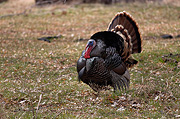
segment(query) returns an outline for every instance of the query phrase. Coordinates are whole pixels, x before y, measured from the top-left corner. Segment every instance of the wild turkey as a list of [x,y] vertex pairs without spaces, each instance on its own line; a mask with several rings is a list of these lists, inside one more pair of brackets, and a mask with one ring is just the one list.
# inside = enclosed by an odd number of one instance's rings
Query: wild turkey
[[131,15],[124,11],[123,12],[117,13],[110,23],[108,27],[107,31],[104,31],[98,32],[91,36],[90,40],[88,41],[85,49],[82,53],[80,57],[77,62],[77,66],[78,78],[83,82],[89,85],[94,91],[98,91],[98,92],[103,89],[109,89],[108,87],[110,86],[114,88],[114,91],[118,89],[121,90],[125,89],[129,87],[130,79],[130,75],[128,69],[129,68],[133,67],[134,65],[138,63],[138,61],[134,60],[131,56],[131,54],[138,53],[140,53],[142,49],[141,45],[142,41],[141,42],[141,37],[137,23],[134,20],[131,16]]

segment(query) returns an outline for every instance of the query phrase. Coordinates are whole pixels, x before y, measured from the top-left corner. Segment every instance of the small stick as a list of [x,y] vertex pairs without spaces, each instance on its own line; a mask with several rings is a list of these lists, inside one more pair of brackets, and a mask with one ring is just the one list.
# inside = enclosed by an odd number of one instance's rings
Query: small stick
[[39,100],[37,107],[36,114],[36,119],[37,119],[37,114],[39,107],[42,97],[42,93],[41,95],[40,93]]

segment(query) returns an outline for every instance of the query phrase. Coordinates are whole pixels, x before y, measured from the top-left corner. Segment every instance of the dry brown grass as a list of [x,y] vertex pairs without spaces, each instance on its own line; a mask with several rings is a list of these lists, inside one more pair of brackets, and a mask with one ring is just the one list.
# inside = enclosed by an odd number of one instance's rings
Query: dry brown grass
[[162,1],[166,4],[172,4],[176,6],[180,6],[180,1],[178,0],[164,0]]
[[[172,34],[174,36],[180,33],[179,11],[179,7],[170,5],[144,4],[135,4],[120,4],[107,6],[97,4],[70,6],[66,6],[54,5],[42,7],[34,7],[30,13],[24,15],[4,17],[0,19],[0,71],[0,89],[1,103],[5,118],[82,118],[168,118],[178,118],[180,111],[180,92],[179,88],[180,84],[180,73],[177,63],[163,61],[162,56],[171,53],[176,54],[180,53],[180,38],[168,39],[161,39],[160,35],[164,33]],[[78,42],[77,39],[82,38],[88,38],[97,31],[106,30],[109,22],[115,13],[124,10],[128,11],[135,18],[139,25],[143,38],[143,52],[133,56],[140,61],[138,65],[131,70],[131,80],[130,89],[126,92],[120,92],[114,93],[110,91],[101,92],[98,96],[86,85],[77,81],[77,75],[75,66],[77,60],[87,41]],[[25,9],[33,4],[32,2],[22,3],[16,9],[12,7],[18,4],[14,4],[22,1],[13,1],[14,3],[4,3],[0,5],[0,15],[23,12]],[[37,40],[37,38],[45,36],[53,36],[61,33],[62,37],[58,39],[54,39],[49,43]],[[180,62],[179,57],[171,57],[171,58]]]

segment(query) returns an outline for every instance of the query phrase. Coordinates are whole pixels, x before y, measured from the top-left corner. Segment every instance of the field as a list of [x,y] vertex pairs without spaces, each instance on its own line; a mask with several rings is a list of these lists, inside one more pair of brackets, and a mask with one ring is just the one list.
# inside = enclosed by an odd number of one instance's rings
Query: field
[[[17,0],[0,4],[0,118],[4,119],[9,118],[15,119],[16,118],[32,118],[36,119],[43,118],[95,118],[145,118],[180,118],[180,38],[164,39],[160,37],[163,34],[170,34],[176,37],[180,32],[180,6],[176,5],[152,3],[144,4],[135,3],[110,5],[109,6],[97,4],[67,5],[53,5],[41,7],[33,6],[32,0],[23,3],[23,0]],[[138,60],[139,64],[130,70],[131,76],[130,88],[126,91],[118,91],[114,93],[112,90],[107,91],[103,91],[98,95],[88,86],[83,83],[78,81],[76,69],[76,62],[85,46],[87,41],[77,39],[88,39],[94,32],[105,30],[114,15],[118,12],[124,10],[128,12],[132,15],[139,25],[143,40],[143,52],[139,54],[133,54],[134,58]],[[43,41],[37,40],[37,38],[56,35],[62,35],[57,39],[51,39],[50,43]]]

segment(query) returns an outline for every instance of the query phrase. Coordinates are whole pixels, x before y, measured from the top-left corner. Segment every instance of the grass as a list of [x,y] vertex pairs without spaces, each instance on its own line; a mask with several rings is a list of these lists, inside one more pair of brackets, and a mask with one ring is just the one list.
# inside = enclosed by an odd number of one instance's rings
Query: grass
[[[180,27],[179,17],[180,7],[171,5],[143,4],[134,4],[120,4],[107,6],[103,5],[77,5],[73,7],[56,5],[43,7],[33,7],[31,12],[25,15],[6,17],[0,19],[0,82],[0,104],[1,118],[90,118],[178,118],[180,113],[180,68],[177,63],[170,61],[165,62],[161,56],[171,54],[180,54],[180,38],[168,39],[161,39],[159,35],[168,33],[175,36],[179,33]],[[76,41],[80,38],[89,38],[93,33],[106,29],[109,22],[116,13],[123,10],[128,11],[138,22],[143,39],[143,53],[132,55],[139,60],[139,64],[130,70],[131,74],[131,80],[130,89],[125,92],[119,92],[107,91],[101,92],[97,97],[91,88],[81,82],[78,82],[76,68],[76,62],[86,44],[86,41]],[[33,4],[32,2],[22,3],[15,9],[11,7],[15,5],[15,1],[0,4],[0,15],[23,12],[23,5],[27,7]],[[53,36],[61,33],[62,38],[54,39],[49,43],[37,40],[37,38],[45,36]],[[180,58],[177,56],[173,57],[167,57],[180,62]]]

